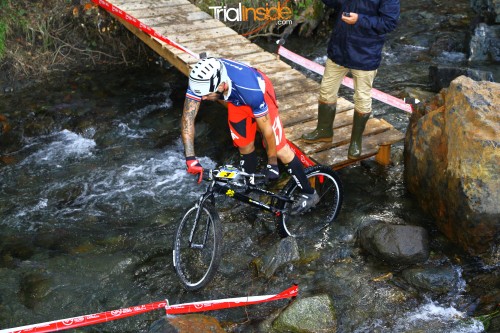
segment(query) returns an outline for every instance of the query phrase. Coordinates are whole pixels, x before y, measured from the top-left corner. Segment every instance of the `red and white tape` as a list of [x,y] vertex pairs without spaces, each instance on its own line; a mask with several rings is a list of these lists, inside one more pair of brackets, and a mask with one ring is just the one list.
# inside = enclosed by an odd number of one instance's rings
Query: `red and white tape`
[[[278,54],[302,66],[307,69],[312,71],[322,76],[324,72],[324,66],[312,61],[297,54],[291,51],[280,45],[278,50]],[[372,89],[372,98],[376,99],[384,103],[410,113],[413,111],[411,105],[406,103],[401,99],[395,97],[376,89]],[[343,85],[353,89],[354,86],[352,78],[344,77],[342,81]]]
[[96,4],[103,8],[109,12],[121,18],[127,22],[138,28],[151,36],[156,38],[189,54],[198,60],[200,56],[191,51],[187,48],[171,40],[157,32],[152,28],[146,25],[124,11],[105,0],[91,0]]
[[0,330],[0,333],[38,333],[59,331],[103,323],[120,319],[160,309],[165,309],[167,315],[192,313],[217,310],[245,306],[294,297],[298,295],[298,286],[295,285],[278,294],[261,296],[252,296],[215,300],[181,304],[175,305],[169,305],[167,300],[109,311],[48,322],[7,329]]

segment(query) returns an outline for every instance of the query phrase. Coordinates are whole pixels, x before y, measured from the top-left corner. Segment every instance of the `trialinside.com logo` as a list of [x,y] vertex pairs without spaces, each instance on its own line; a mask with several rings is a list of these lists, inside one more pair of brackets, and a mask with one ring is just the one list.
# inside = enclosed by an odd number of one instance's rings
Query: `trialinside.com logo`
[[286,6],[288,0],[282,3],[278,1],[276,5],[266,3],[265,6],[259,7],[248,7],[240,3],[237,5],[232,5],[210,6],[209,9],[212,10],[214,18],[226,22],[240,22],[251,21],[249,22],[276,21],[279,25],[292,24],[293,11],[290,7]]

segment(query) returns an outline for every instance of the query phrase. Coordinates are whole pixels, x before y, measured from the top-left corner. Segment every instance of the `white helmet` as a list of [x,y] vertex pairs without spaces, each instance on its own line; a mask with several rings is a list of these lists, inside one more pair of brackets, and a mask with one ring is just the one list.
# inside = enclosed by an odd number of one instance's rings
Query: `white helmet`
[[192,69],[189,76],[189,87],[196,95],[203,96],[216,91],[221,82],[227,82],[229,79],[225,66],[221,61],[215,58],[206,58],[199,61]]

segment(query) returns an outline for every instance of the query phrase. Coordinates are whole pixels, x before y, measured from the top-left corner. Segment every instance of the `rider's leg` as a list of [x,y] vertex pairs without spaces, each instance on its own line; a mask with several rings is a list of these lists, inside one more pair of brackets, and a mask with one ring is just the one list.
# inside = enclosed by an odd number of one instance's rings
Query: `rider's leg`
[[349,69],[336,64],[328,58],[327,60],[325,70],[321,84],[318,105],[318,121],[316,129],[312,132],[303,134],[302,138],[305,142],[310,143],[320,141],[331,141],[333,137],[333,123],[335,118],[338,95],[339,88],[343,78],[348,73]]
[[245,172],[252,173],[257,173],[257,157],[254,144],[255,136],[257,128],[255,120],[253,117],[251,108],[247,106],[236,106],[231,103],[228,103],[228,122],[234,145],[239,148],[240,156],[240,165]]
[[307,179],[304,169],[303,165],[287,144],[283,148],[278,151],[278,157],[284,164],[288,173],[294,178],[298,185],[304,193],[310,194],[314,193],[314,189],[311,186]]
[[257,171],[257,166],[258,162],[257,155],[255,149],[254,143],[252,141],[252,143],[246,146],[238,148],[240,153],[240,164],[242,171],[249,173],[256,173]]

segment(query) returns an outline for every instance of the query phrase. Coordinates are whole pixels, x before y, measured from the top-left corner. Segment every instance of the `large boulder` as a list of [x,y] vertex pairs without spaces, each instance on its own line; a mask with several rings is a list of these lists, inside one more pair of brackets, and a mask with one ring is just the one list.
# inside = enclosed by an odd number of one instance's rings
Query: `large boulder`
[[448,238],[460,245],[471,254],[480,256],[492,263],[499,263],[500,214],[500,84],[492,82],[477,82],[462,76],[452,81],[448,89],[440,94],[441,106],[432,108],[421,107],[412,115],[405,139],[405,179],[408,190],[415,195],[421,207],[428,213],[434,217],[438,227]]

